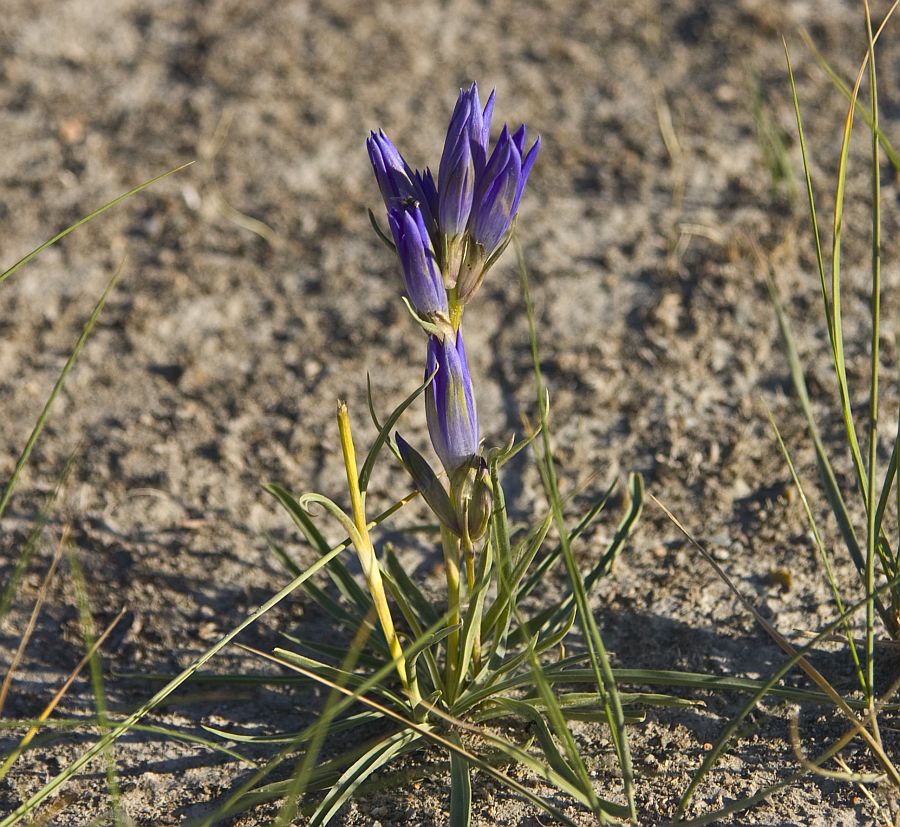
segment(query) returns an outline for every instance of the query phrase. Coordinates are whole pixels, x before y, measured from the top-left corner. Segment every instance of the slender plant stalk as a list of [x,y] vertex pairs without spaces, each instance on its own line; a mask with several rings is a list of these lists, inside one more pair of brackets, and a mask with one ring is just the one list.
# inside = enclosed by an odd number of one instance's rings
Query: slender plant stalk
[[[468,519],[465,515],[462,524],[463,535],[461,543],[466,569],[468,587],[469,601],[471,602],[476,583],[475,560],[474,546],[468,531]],[[481,611],[474,621],[474,635],[472,653],[473,674],[477,674],[481,664]]]
[[405,657],[394,626],[376,555],[369,535],[362,496],[359,486],[359,478],[347,405],[343,401],[338,404],[338,421],[341,445],[351,500],[353,521],[358,534],[357,553],[384,634],[402,684],[414,709],[420,705],[421,697],[415,677],[410,678]]
[[445,666],[445,679],[448,696],[447,701],[452,704],[456,697],[459,681],[458,675],[459,655],[460,593],[460,573],[459,569],[460,553],[459,539],[442,524],[441,534],[448,594],[448,624],[457,628],[449,634],[447,641],[447,658]]
[[874,702],[874,680],[875,562],[877,537],[875,492],[876,478],[880,313],[880,187],[878,125],[878,103],[874,47],[870,12],[868,0],[864,0],[865,15],[868,44],[872,128],[872,284],[871,307],[872,320],[870,404],[869,409],[869,451],[867,513],[868,517],[865,580],[867,600],[866,609],[866,669],[867,697],[871,706]]

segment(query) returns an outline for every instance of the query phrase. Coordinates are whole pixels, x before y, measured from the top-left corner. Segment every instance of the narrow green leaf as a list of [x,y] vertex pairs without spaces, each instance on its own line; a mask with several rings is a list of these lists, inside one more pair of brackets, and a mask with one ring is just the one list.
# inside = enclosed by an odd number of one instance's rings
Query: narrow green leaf
[[[472,792],[470,767],[467,761],[458,752],[450,752],[450,768],[451,782],[449,827],[469,827],[471,820]],[[458,741],[458,737],[453,739]]]
[[33,250],[0,275],[0,283],[4,282],[18,270],[42,252],[50,247],[78,228],[110,209],[167,177],[183,170],[195,163],[191,160],[145,182],[108,202],[66,228],[52,238]]
[[384,424],[380,424],[374,410],[371,381],[367,373],[367,391],[370,414],[379,433],[368,453],[359,474],[359,486],[362,493],[366,492],[371,474],[381,449],[386,442],[390,445],[390,433],[403,413],[418,398],[431,382],[437,370],[436,370],[398,406],[392,412]]

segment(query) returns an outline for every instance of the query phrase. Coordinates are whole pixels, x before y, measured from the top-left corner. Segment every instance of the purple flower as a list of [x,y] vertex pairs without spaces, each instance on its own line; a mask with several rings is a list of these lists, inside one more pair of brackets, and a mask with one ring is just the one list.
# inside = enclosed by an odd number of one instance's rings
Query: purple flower
[[451,239],[465,231],[471,209],[475,183],[476,167],[483,167],[486,155],[494,97],[493,91],[483,111],[480,102],[477,85],[474,81],[468,91],[461,89],[449,124],[439,168],[438,224],[441,232]]
[[462,334],[460,330],[455,338],[430,336],[428,340],[425,377],[431,376],[437,370],[433,380],[425,392],[426,418],[433,447],[449,476],[479,453],[479,431],[471,379],[468,369]]
[[410,201],[416,202],[422,211],[424,221],[430,233],[436,228],[437,193],[431,173],[427,169],[422,173],[415,171],[409,166],[395,146],[383,131],[379,129],[378,133],[372,132],[366,142],[369,156],[385,205],[388,210]]
[[402,267],[406,290],[412,307],[419,316],[426,320],[438,322],[448,319],[448,302],[442,279],[436,263],[420,207],[409,202],[389,209],[388,219]]
[[540,147],[539,137],[525,155],[524,151],[526,131],[524,124],[511,136],[505,124],[501,135],[483,170],[477,176],[469,230],[473,240],[483,248],[487,257],[496,249],[509,230],[516,213],[531,169]]

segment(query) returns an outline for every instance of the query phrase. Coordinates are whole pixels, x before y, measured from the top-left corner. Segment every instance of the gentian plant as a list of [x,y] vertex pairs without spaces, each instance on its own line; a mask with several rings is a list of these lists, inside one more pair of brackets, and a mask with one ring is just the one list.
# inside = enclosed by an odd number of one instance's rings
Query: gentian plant
[[[643,491],[639,476],[630,476],[624,516],[610,545],[593,553],[589,571],[577,568],[570,546],[603,510],[613,488],[603,493],[572,528],[566,526],[550,450],[547,400],[538,365],[536,336],[524,267],[520,269],[531,325],[540,424],[506,445],[486,449],[480,435],[475,389],[462,332],[463,310],[514,235],[517,210],[541,143],[539,138],[526,150],[525,126],[511,133],[505,124],[493,148],[489,140],[495,95],[482,108],[476,84],[461,92],[450,120],[437,177],[412,168],[383,131],[371,132],[366,146],[384,203],[388,230],[370,213],[379,236],[396,253],[408,310],[424,331],[424,382],[383,421],[377,415],[370,386],[368,406],[379,435],[358,468],[347,405],[339,404],[338,419],[351,511],[321,494],[292,495],[280,486],[268,486],[323,558],[318,565],[329,573],[338,595],[306,580],[307,593],[354,639],[350,647],[309,639],[295,640],[296,648],[278,649],[267,657],[332,689],[330,700],[313,730],[297,737],[311,742],[291,780],[258,787],[252,779],[234,794],[225,813],[266,798],[284,797],[281,823],[289,823],[304,794],[324,791],[310,807],[312,825],[328,824],[352,795],[367,788],[374,773],[394,759],[432,744],[448,754],[451,783],[450,823],[469,824],[474,767],[568,824],[572,819],[503,769],[517,763],[605,821],[633,818],[635,812],[625,723],[651,695],[620,695],[586,596],[593,583],[610,569],[640,513]],[[443,595],[431,595],[409,575],[389,544],[377,549],[370,533],[416,496],[424,500],[436,519],[446,585]],[[507,514],[502,469],[511,457],[528,447],[534,448],[548,495],[548,512],[530,525],[512,527]],[[603,797],[595,788],[568,726],[572,719],[606,722],[625,781],[618,802]],[[386,444],[416,488],[373,521],[366,513],[366,495],[373,467]],[[403,412],[423,396],[434,463],[395,430]],[[317,756],[326,739],[350,728],[364,729],[371,738],[317,767]],[[331,548],[313,520],[321,508],[341,523],[349,540]],[[541,603],[536,589],[561,562],[569,580],[559,597]],[[484,726],[497,718],[518,719],[523,738],[509,740]],[[566,656],[562,645],[578,620],[585,649]],[[365,589],[340,558],[341,550],[355,546]],[[286,756],[300,741],[287,739]]]

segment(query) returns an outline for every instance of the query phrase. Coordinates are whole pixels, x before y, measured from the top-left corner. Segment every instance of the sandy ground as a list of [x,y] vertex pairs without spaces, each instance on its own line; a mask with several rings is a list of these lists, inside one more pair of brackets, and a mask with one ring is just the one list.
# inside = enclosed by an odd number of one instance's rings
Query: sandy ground
[[[12,654],[64,525],[86,570],[98,623],[129,611],[104,657],[112,709],[130,709],[157,686],[129,674],[179,670],[287,580],[263,539],[268,531],[302,560],[309,556],[261,482],[341,495],[333,410],[337,396],[348,398],[361,442],[374,436],[365,414],[365,374],[371,372],[382,410],[402,399],[421,376],[422,344],[399,299],[397,266],[369,229],[365,208],[381,204],[363,147],[368,129],[384,126],[415,165],[436,164],[456,89],[472,79],[498,92],[496,120],[525,121],[544,141],[518,220],[542,326],[543,361],[552,393],[557,459],[567,487],[595,473],[594,490],[632,469],[711,548],[737,583],[785,633],[816,628],[833,616],[806,525],[763,411],[772,407],[808,481],[815,478],[754,244],[776,273],[794,319],[826,436],[841,458],[826,351],[781,35],[791,43],[822,212],[828,222],[845,105],[798,36],[804,27],[844,77],[851,77],[865,49],[861,4],[852,0],[682,0],[386,3],[206,0],[4,0],[0,24],[0,261],[6,266],[87,211],[145,179],[187,160],[198,163],[74,234],[0,287],[0,476],[7,476],[97,294],[124,259],[124,275],[60,400],[8,512],[0,542],[0,579],[8,576],[40,507],[71,455],[78,456],[0,638],[0,664]],[[651,503],[630,546],[596,594],[596,615],[617,664],[760,676],[780,662],[779,651]],[[467,318],[467,342],[487,444],[500,444],[534,408],[525,320],[511,252],[493,272]],[[137,735],[115,747],[125,807],[138,825],[176,824],[198,814],[242,777],[242,769],[204,748]],[[706,749],[742,704],[738,697],[715,695],[691,712],[653,711],[632,732],[643,823],[664,823]],[[202,723],[261,731],[296,729],[316,712],[317,697],[280,690],[187,689],[152,720],[191,729]],[[74,591],[63,565],[3,714],[36,715],[82,654]],[[797,766],[786,740],[788,707],[772,702],[754,715],[738,746],[700,790],[693,813],[705,812],[784,777]],[[848,186],[845,308],[854,403],[865,405],[868,178],[860,129]],[[838,825],[872,824],[880,815],[856,788],[807,779],[730,823]],[[345,825],[444,824],[448,779],[439,773],[419,786],[354,802],[340,817]],[[68,737],[30,752],[0,786],[0,813],[9,809],[80,754],[88,740]],[[898,184],[885,169],[885,376],[894,376],[898,272]],[[102,764],[72,782],[45,824],[87,824],[109,808]],[[483,778],[475,777],[475,824],[538,825],[535,812]],[[755,87],[770,126],[785,136],[798,198],[767,169],[752,110]],[[883,128],[891,137],[900,125],[899,41],[888,28],[880,58]],[[323,620],[295,597],[245,639],[272,646],[278,630],[310,635]],[[602,730],[585,726],[577,735],[602,791],[615,794],[608,742]],[[535,469],[521,463],[510,493],[512,510],[522,517],[542,508]],[[807,710],[801,722],[805,748],[812,754],[841,728],[828,711]],[[375,504],[403,494],[408,483],[387,464],[372,485]],[[587,564],[614,530],[613,512],[576,549]],[[91,689],[82,679],[61,704],[65,715],[91,711]],[[258,665],[231,649],[214,668],[250,671]],[[846,658],[823,656],[822,668],[847,681]],[[424,417],[415,409],[403,427],[424,444]],[[884,420],[894,421],[896,389],[887,381]],[[790,590],[768,575],[782,567],[792,575]],[[887,722],[888,747],[897,755],[896,727]],[[837,568],[849,586],[855,574],[844,561]],[[240,824],[268,823],[264,809]]]

